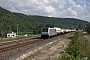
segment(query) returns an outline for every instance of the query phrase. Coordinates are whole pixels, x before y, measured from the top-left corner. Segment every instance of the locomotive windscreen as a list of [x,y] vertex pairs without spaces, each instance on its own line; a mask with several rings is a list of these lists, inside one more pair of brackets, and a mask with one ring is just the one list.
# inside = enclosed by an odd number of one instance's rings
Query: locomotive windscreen
[[44,28],[43,27],[42,32],[48,32],[48,28]]

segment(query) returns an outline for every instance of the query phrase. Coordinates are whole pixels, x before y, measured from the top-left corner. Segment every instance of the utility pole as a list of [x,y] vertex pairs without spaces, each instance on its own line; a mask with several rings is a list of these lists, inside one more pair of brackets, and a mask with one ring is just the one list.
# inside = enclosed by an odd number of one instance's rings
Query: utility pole
[[18,35],[18,28],[19,24],[17,24],[17,37]]

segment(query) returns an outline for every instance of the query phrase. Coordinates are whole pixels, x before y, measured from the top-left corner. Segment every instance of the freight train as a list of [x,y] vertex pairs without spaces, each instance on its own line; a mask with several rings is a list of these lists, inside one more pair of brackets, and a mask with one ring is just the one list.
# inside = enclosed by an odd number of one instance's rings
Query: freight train
[[45,38],[54,37],[52,36],[60,35],[66,33],[73,32],[77,30],[66,29],[63,29],[55,27],[53,28],[47,27],[43,27],[41,31],[41,38]]

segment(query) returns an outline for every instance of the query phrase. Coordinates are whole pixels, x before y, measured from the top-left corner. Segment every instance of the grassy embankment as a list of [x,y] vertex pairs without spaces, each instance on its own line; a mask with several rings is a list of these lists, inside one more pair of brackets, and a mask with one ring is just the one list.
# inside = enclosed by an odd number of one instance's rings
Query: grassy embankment
[[69,46],[66,50],[66,51],[62,53],[60,57],[54,60],[75,60],[84,59],[89,60],[90,58],[90,40],[87,40],[84,36],[83,38],[82,32],[76,32],[73,37],[69,38],[72,40],[70,45]]

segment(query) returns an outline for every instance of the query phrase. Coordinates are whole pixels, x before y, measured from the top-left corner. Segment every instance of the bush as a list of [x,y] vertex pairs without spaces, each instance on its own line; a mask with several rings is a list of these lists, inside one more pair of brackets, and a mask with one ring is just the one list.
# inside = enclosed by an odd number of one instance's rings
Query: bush
[[64,53],[60,56],[63,57],[56,60],[75,60],[75,58],[71,55],[67,53]]
[[60,56],[62,57],[56,60],[80,60],[78,59],[82,56],[86,56],[86,53],[83,51],[85,47],[87,40],[87,39],[82,36],[82,32],[76,32],[72,38],[71,39],[72,41],[70,45],[66,50],[66,53],[64,53]]

